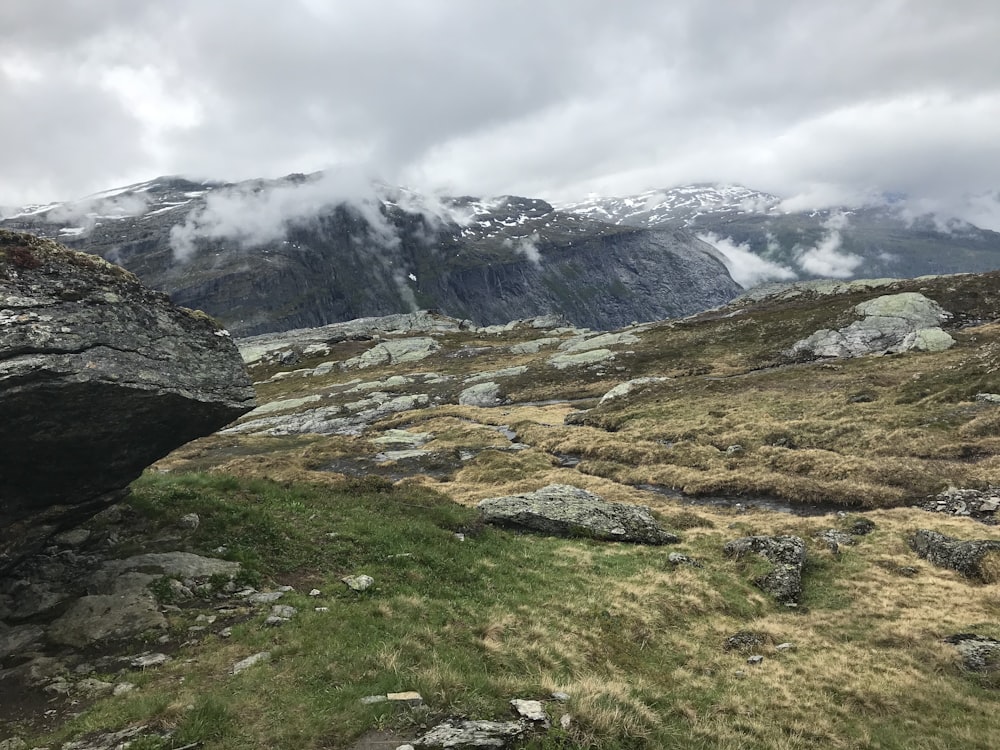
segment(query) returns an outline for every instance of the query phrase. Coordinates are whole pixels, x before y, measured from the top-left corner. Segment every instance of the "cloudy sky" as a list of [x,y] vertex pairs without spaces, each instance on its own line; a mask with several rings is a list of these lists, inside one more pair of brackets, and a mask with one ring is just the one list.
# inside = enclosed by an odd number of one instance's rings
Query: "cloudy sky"
[[232,180],[343,167],[414,187],[480,194],[514,193],[567,201],[594,192],[620,194],[698,181],[738,182],[813,206],[859,200],[881,192],[906,193],[917,207],[949,212],[1000,230],[1000,3],[991,0],[419,0],[2,0],[0,15],[0,206],[71,198],[167,173]]

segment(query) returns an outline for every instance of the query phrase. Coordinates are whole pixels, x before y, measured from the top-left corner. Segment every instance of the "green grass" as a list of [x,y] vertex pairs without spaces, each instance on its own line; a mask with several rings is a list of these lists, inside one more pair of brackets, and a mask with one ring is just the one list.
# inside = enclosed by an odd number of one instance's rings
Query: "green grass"
[[[478,525],[475,512],[429,490],[372,479],[329,486],[236,479],[216,474],[149,474],[135,484],[131,504],[151,527],[168,526],[184,513],[198,512],[203,522],[186,544],[205,555],[221,545],[267,584],[293,583],[298,590],[282,599],[300,612],[282,628],[263,628],[266,607],[234,626],[230,640],[211,635],[182,649],[168,666],[141,674],[140,688],[128,696],[101,701],[41,744],[143,721],[175,732],[163,749],[197,742],[207,749],[349,747],[352,740],[372,728],[393,728],[414,737],[420,725],[446,716],[509,719],[511,697],[544,698],[557,688],[573,696],[568,704],[547,703],[556,722],[563,711],[574,717],[570,728],[531,740],[531,748],[804,747],[811,744],[842,747],[937,747],[959,732],[965,747],[987,747],[1000,726],[989,691],[945,663],[933,645],[896,633],[905,610],[864,621],[868,606],[856,589],[894,579],[870,559],[895,537],[868,537],[836,559],[811,544],[802,611],[788,611],[754,587],[754,562],[728,560],[720,554],[724,541],[745,533],[807,533],[813,522],[787,519],[776,529],[768,516],[750,515],[727,528],[686,510],[675,515],[688,529],[681,545],[658,548],[513,534]],[[783,654],[766,650],[766,668],[747,668],[743,656],[722,651],[724,637],[744,628],[768,632],[774,641],[796,640],[800,650]],[[416,689],[427,705],[414,711],[359,703],[362,696]],[[238,659],[267,649],[272,659],[233,677],[227,672]],[[346,589],[339,578],[360,572],[374,577],[375,587],[359,594]],[[699,559],[704,567],[672,566],[665,559],[672,548]],[[870,650],[894,639],[909,645],[913,654],[893,649],[889,663]],[[170,616],[178,633],[210,601]],[[889,666],[898,673],[895,687],[873,677]],[[304,595],[313,586],[324,593],[315,599]],[[976,714],[975,730],[960,717]]]

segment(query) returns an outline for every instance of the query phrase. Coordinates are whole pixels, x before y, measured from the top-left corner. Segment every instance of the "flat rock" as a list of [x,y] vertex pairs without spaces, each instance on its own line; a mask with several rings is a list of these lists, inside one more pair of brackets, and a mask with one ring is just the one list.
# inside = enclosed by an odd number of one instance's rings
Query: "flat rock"
[[207,316],[173,306],[165,294],[145,289],[132,274],[95,256],[71,251],[47,239],[0,230],[0,409],[4,424],[0,439],[0,573],[39,547],[52,532],[67,528],[116,500],[142,470],[180,445],[219,429],[253,407],[254,393],[239,354],[229,335]]
[[483,721],[446,721],[436,726],[413,742],[414,747],[441,750],[448,748],[507,748],[527,731],[527,725],[518,721],[505,722]]
[[388,365],[418,361],[427,358],[439,349],[440,345],[435,339],[428,337],[408,337],[381,342],[362,354],[344,361],[341,366],[345,369],[355,368],[360,369],[383,365]]
[[565,369],[570,367],[588,365],[615,359],[615,354],[609,349],[603,348],[574,352],[562,352],[549,357],[547,361],[550,366],[556,369]]
[[600,400],[599,405],[603,405],[609,402],[626,396],[646,386],[657,383],[663,382],[669,379],[665,377],[640,377],[619,384],[614,387],[604,394]]
[[41,627],[33,624],[28,624],[5,629],[0,628],[0,661],[12,654],[16,654],[41,640],[44,632]]
[[458,402],[460,405],[487,408],[498,406],[502,403],[500,392],[500,387],[496,382],[490,381],[486,381],[470,386],[462,391],[459,395]]
[[798,536],[754,536],[734,540],[725,544],[723,550],[727,556],[738,558],[751,554],[759,556],[772,564],[772,569],[754,581],[757,586],[780,602],[787,603],[797,603],[802,593],[801,576],[806,554],[805,542]]
[[266,651],[257,653],[235,663],[231,668],[231,673],[235,675],[255,665],[270,660],[271,653]]
[[605,349],[615,346],[634,344],[640,342],[640,338],[629,332],[611,332],[590,336],[575,337],[564,342],[559,345],[559,350],[568,353],[575,353],[599,349]]
[[151,630],[165,629],[167,625],[164,615],[158,611],[156,600],[147,592],[127,595],[89,595],[76,600],[65,613],[51,624],[47,632],[48,639],[57,644],[82,648],[98,643],[127,639]]
[[1000,540],[959,540],[931,530],[919,529],[909,539],[910,547],[921,557],[937,566],[955,570],[965,577],[986,582],[992,582],[991,576],[983,567],[984,558],[991,554],[1000,556]]
[[618,541],[648,544],[666,544],[680,541],[677,536],[661,528],[648,507],[607,502],[595,494],[569,485],[553,484],[531,493],[486,499],[477,504],[485,522],[495,525],[558,536],[584,536],[607,541]]

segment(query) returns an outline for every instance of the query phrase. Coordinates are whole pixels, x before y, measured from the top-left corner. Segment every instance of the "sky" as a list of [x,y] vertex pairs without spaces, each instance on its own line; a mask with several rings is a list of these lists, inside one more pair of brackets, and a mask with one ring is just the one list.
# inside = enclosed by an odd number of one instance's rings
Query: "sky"
[[593,193],[621,195],[694,182],[738,183],[780,195],[796,208],[854,205],[888,194],[906,196],[914,210],[945,213],[1000,231],[1000,2],[984,0],[288,0],[2,0],[0,15],[0,206],[71,199],[168,173],[230,181],[328,169],[451,194],[516,194],[567,202]]

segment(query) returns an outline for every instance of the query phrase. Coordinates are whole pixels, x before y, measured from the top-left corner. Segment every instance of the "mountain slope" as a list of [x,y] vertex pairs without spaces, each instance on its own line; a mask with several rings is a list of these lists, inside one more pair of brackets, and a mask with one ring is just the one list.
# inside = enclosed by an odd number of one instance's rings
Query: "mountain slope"
[[715,250],[682,229],[619,226],[555,210],[543,201],[510,196],[486,201],[466,197],[438,200],[396,188],[344,190],[323,174],[227,185],[166,177],[91,197],[85,202],[28,208],[5,220],[2,225],[56,237],[77,249],[93,252],[133,270],[146,284],[167,291],[176,303],[205,310],[242,335],[431,307],[484,325],[546,313],[561,314],[577,325],[607,329],[632,322],[687,314],[723,303],[740,292]]
[[[830,277],[840,278],[903,277],[931,274],[986,271],[1000,268],[1000,234],[953,219],[909,214],[903,202],[887,202],[855,209],[838,208],[810,211],[787,211],[777,196],[739,186],[698,184],[616,198],[593,197],[583,202],[561,205],[560,210],[622,226],[683,228],[712,243],[728,256],[730,269],[739,282],[748,287],[761,281]],[[749,254],[768,263],[755,263]]]

